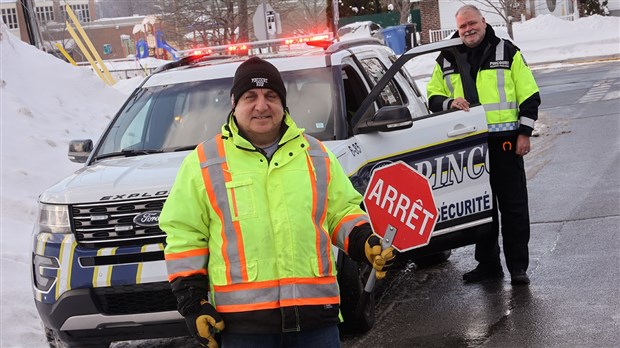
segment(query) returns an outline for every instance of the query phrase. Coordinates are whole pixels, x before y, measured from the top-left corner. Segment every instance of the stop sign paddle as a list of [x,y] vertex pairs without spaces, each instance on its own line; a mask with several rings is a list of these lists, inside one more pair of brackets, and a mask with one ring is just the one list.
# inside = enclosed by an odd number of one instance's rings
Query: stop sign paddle
[[[382,247],[384,249],[390,246],[401,252],[427,245],[437,220],[437,211],[431,187],[427,179],[401,160],[375,170],[372,175],[364,196],[364,202],[374,233],[383,238]],[[370,293],[374,287],[376,271],[373,269],[365,288],[366,292]]]
[[364,203],[374,231],[378,235],[383,238],[389,238],[390,226],[398,232],[393,237],[392,246],[401,252],[427,245],[429,241],[437,219],[437,211],[431,187],[426,177],[420,174],[404,162],[399,161],[377,169],[373,172],[364,196]]

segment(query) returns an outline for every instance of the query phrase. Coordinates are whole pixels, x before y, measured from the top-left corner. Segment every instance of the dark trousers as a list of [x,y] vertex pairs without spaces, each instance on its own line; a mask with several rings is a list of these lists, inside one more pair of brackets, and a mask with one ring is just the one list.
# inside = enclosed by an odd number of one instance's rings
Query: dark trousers
[[517,134],[509,136],[490,136],[488,142],[491,187],[493,191],[494,201],[493,227],[492,233],[478,240],[476,244],[475,259],[484,267],[495,268],[500,266],[500,251],[498,241],[500,226],[500,221],[498,217],[498,207],[501,214],[501,229],[503,240],[503,249],[507,267],[510,273],[521,270],[526,271],[529,263],[529,257],[528,244],[530,236],[530,226],[527,189],[523,158],[515,154]]
[[339,331],[336,325],[326,327],[307,331],[280,333],[276,334],[244,334],[226,333],[226,330],[222,334],[222,348],[318,348],[337,348],[341,347]]

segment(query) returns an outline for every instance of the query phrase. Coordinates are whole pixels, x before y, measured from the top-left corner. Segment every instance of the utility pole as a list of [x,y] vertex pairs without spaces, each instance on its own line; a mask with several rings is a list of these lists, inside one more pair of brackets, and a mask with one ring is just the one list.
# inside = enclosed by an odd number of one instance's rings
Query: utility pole
[[248,11],[247,0],[239,0],[239,36],[238,40],[241,42],[249,42],[248,17]]
[[25,19],[28,38],[30,44],[40,49],[42,48],[42,38],[40,30],[38,25],[36,16],[33,4],[33,0],[20,0],[20,4],[21,4]]

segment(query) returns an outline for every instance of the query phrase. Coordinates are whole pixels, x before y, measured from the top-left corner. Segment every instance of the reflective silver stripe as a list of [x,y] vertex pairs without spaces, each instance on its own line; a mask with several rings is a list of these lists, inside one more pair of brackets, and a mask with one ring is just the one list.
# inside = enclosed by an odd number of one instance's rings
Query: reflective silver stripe
[[[443,61],[443,65],[441,69],[444,77],[449,74],[451,74],[455,71],[454,70],[451,63],[446,59],[444,57]],[[448,68],[451,68],[451,70],[447,71]]]
[[[315,173],[316,197],[314,197],[315,201],[315,214],[313,217],[314,224],[317,229],[316,233],[318,234],[320,251],[318,250],[317,255],[321,261],[320,266],[323,268],[319,271],[321,275],[329,275],[332,263],[330,258],[331,252],[331,243],[328,232],[324,230],[322,226],[327,213],[327,194],[329,182],[329,157],[327,152],[323,148],[318,140],[310,136],[304,135],[309,144],[308,154],[312,162]],[[312,172],[308,174],[312,177]]]
[[[505,89],[505,75],[506,69],[495,69],[497,83],[496,87],[498,91],[499,101],[498,103],[488,103],[483,105],[485,112],[501,111],[510,110],[516,112],[517,106],[517,101],[508,102]],[[489,124],[489,132],[498,132],[518,129],[518,122],[506,122],[508,123],[493,124]],[[500,39],[500,41],[496,46],[496,55],[495,57],[496,61],[503,61],[505,53],[504,52],[505,44],[503,39]]]
[[[367,215],[362,215],[343,223],[341,223],[338,230],[334,232],[338,238],[335,242],[336,246],[343,250],[346,250],[345,246],[345,242],[349,236],[353,228],[361,222],[369,222]],[[348,254],[348,249],[347,252]]]
[[210,166],[224,163],[226,162],[226,158],[224,157],[220,157],[222,158],[207,158],[205,162],[201,163],[201,168],[209,167]]
[[443,101],[442,106],[443,110],[447,110],[449,106],[449,103],[455,99],[450,98]]
[[221,211],[223,221],[222,221],[225,237],[227,240],[225,253],[228,255],[228,271],[230,275],[232,283],[238,283],[243,281],[242,272],[241,267],[246,265],[242,265],[239,258],[237,235],[232,220],[230,204],[227,193],[225,177],[222,164],[226,163],[226,159],[225,154],[222,158],[218,153],[216,139],[222,135],[219,135],[203,143],[204,154],[206,159],[204,163],[200,163],[202,168],[206,168],[211,179],[212,190],[213,190],[218,207]]
[[448,89],[449,90],[451,95],[454,95],[454,88],[450,79],[450,75],[446,75],[445,80],[446,85]]
[[[505,69],[496,69],[497,88],[499,96],[499,101],[498,105],[501,106],[506,104],[507,100],[505,89]],[[504,60],[504,42],[501,38],[496,47],[496,61]],[[489,111],[486,106],[485,104],[485,111]]]
[[[444,79],[447,87],[450,92],[451,95],[454,95],[454,88],[452,84],[450,79],[450,75],[454,73],[454,69],[449,61],[444,58],[443,65],[444,72],[446,68],[452,68],[452,71],[449,73],[444,73]],[[444,110],[448,109],[444,106]]]
[[307,284],[288,284],[280,287],[280,300],[311,298],[321,298],[338,296],[339,292],[336,280],[334,282],[326,284],[317,284],[313,283]]
[[486,112],[493,111],[514,110],[516,111],[517,106],[517,102],[509,102],[503,101],[505,102],[484,104],[483,106]]
[[[288,284],[280,282],[276,285],[271,287],[263,286],[259,283],[253,284],[257,288],[244,290],[236,289],[227,291],[226,287],[222,287],[218,286],[214,287],[215,302],[218,310],[224,309],[219,307],[232,306],[239,306],[272,303],[271,308],[281,307],[287,305],[286,301],[298,301],[303,303],[303,299],[310,299],[315,301],[322,298],[331,298],[339,296],[339,290],[335,277],[328,277],[332,280],[328,283],[316,282],[313,278],[312,282]],[[330,301],[320,301],[319,302],[327,303]]]
[[508,123],[489,124],[488,127],[488,131],[490,132],[494,132],[509,131],[518,129],[518,122],[506,122]]
[[530,127],[530,128],[534,128],[535,120],[524,116],[521,116],[520,119],[520,124],[523,125]]
[[205,253],[204,255],[186,257],[178,259],[174,259],[166,260],[166,267],[169,275],[173,275],[180,272],[199,271],[207,268],[206,266],[208,262],[208,254]]
[[505,45],[504,44],[504,40],[500,38],[500,41],[496,47],[496,61],[504,60],[504,49]]

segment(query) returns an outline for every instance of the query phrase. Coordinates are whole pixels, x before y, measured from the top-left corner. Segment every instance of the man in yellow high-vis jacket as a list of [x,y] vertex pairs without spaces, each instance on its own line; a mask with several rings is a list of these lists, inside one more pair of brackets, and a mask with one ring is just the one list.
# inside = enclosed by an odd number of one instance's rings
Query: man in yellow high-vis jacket
[[179,311],[185,318],[190,332],[203,346],[218,347],[211,330],[221,331],[223,347],[339,347],[339,290],[337,282],[335,257],[331,248],[332,243],[345,251],[353,260],[369,262],[376,269],[378,279],[385,277],[385,268],[395,256],[392,248],[381,251],[380,239],[372,234],[366,213],[360,208],[362,197],[354,188],[335,157],[320,141],[303,133],[293,121],[286,107],[286,90],[279,71],[267,61],[254,57],[241,64],[236,71],[231,92],[232,110],[220,134],[198,146],[183,162],[160,217],[160,226],[167,234],[165,257],[172,289],[177,298]]
[[531,71],[525,62],[519,49],[509,41],[498,38],[475,5],[465,5],[456,12],[457,32],[454,37],[462,38],[463,46],[440,53],[431,79],[427,85],[430,111],[435,112],[452,109],[468,110],[470,105],[482,104],[486,113],[489,130],[488,141],[491,185],[495,199],[494,229],[491,235],[477,241],[475,257],[479,264],[473,271],[463,274],[464,281],[471,282],[503,277],[498,240],[499,233],[498,208],[500,213],[504,255],[513,285],[529,284],[530,280],[526,273],[529,261],[528,246],[530,235],[529,208],[523,157],[530,152],[530,139],[538,113],[540,98],[539,90]]

